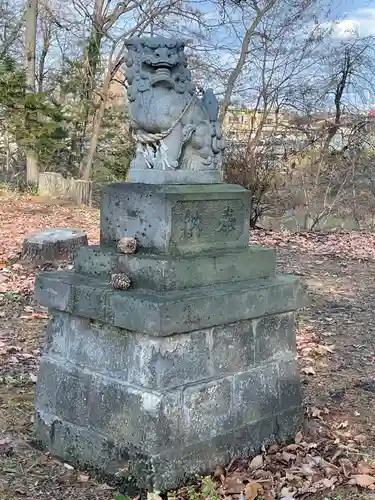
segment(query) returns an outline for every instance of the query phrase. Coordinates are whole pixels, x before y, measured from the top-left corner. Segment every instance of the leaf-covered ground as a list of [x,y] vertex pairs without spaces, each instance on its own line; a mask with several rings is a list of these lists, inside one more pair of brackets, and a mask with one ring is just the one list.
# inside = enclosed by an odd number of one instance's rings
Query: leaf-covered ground
[[[191,488],[180,491],[176,496],[195,499],[200,497],[253,500],[257,496],[269,500],[276,498],[366,498],[374,494],[375,486],[375,341],[373,337],[375,326],[375,235],[363,233],[300,234],[258,231],[250,237],[255,242],[277,247],[280,271],[301,275],[308,285],[309,304],[299,315],[298,346],[306,411],[306,423],[293,444],[283,448],[272,447],[250,461],[234,461],[225,469],[219,467],[213,474],[213,483],[205,482],[198,492]],[[83,471],[75,470],[34,449],[30,443],[30,433],[33,423],[34,389],[38,371],[38,362],[48,312],[35,304],[31,297],[36,269],[20,265],[16,258],[24,236],[34,230],[49,227],[78,227],[87,231],[91,243],[97,242],[99,225],[98,211],[85,208],[80,208],[67,204],[54,204],[34,198],[1,196],[0,201],[0,500],[26,499],[114,499],[117,493],[107,485],[99,484]]]

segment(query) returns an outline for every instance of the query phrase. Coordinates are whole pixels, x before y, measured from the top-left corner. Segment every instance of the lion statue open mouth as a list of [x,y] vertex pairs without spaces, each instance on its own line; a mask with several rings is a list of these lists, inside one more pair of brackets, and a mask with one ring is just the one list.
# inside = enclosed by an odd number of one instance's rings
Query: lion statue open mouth
[[194,171],[205,170],[216,170],[221,168],[222,156],[224,145],[218,115],[219,106],[212,90],[205,91],[201,99],[197,96],[191,81],[191,75],[188,69],[183,43],[173,38],[156,37],[144,38],[127,39],[126,75],[131,123],[134,136],[137,142],[137,153],[131,167],[140,168],[149,168],[165,170],[182,169]]

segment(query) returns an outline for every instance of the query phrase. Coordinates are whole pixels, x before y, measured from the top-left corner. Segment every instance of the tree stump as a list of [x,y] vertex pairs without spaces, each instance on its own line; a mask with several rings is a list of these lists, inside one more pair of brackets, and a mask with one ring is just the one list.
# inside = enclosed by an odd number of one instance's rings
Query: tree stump
[[23,244],[21,260],[34,261],[45,261],[72,260],[75,249],[80,246],[88,244],[87,235],[82,231],[78,229],[68,228],[52,228],[33,233],[26,237]]

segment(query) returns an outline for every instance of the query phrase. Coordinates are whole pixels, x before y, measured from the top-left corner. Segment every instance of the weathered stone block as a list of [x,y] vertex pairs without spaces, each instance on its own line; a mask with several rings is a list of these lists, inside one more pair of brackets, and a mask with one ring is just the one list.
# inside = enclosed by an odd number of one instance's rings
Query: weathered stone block
[[75,283],[74,290],[74,312],[79,316],[87,317],[91,319],[96,319],[104,321],[106,318],[106,295],[112,290],[108,284],[104,283],[98,283],[94,286],[93,284]]
[[278,414],[276,418],[277,428],[277,433],[278,439],[282,442],[294,441],[293,440],[299,430],[301,430],[303,419],[303,412],[302,405],[292,408],[288,409]]
[[212,437],[229,433],[235,424],[232,408],[232,379],[222,379],[187,387],[183,392],[183,401],[184,409],[182,427],[186,442],[194,442],[205,441]]
[[[147,373],[145,369],[139,370],[138,360],[144,358],[137,343],[137,335],[133,332],[112,327],[102,323],[84,318],[79,318],[60,312],[56,312],[50,329],[56,331],[56,335],[60,336],[61,324],[68,348],[65,356],[70,362],[79,367],[95,367],[96,372],[116,378],[121,381],[135,382],[138,374],[138,383],[146,386],[149,379],[154,379],[156,373]],[[53,353],[47,350],[47,355],[54,357]]]
[[137,386],[153,389],[164,389],[177,387],[209,377],[211,373],[209,369],[209,359],[210,353],[206,338],[205,331],[182,334],[171,337],[151,338],[145,335],[99,324],[87,324],[74,329],[70,343],[70,348],[67,356],[70,361],[81,366],[95,366],[98,373],[102,373]]
[[[42,273],[37,277],[36,288],[36,298],[43,305],[54,309],[76,313],[74,297],[76,288],[84,285],[91,288],[90,292],[85,288],[88,297],[102,297],[105,307],[104,318],[102,307],[95,311],[84,295],[80,296],[78,304],[80,316],[103,321],[118,327],[149,334],[162,336],[204,328],[294,310],[303,305],[303,288],[299,279],[292,276],[279,276],[274,278],[222,284],[217,286],[186,290],[148,294],[141,291],[133,290],[122,292],[107,289],[100,281],[79,275],[60,273]],[[59,275],[67,282],[64,300],[55,299],[61,286]],[[49,293],[43,292],[48,287]]]
[[[150,337],[81,318],[75,318],[66,313],[57,313],[49,328],[49,339],[41,364],[41,370],[37,388],[37,410],[44,420],[59,421],[61,427],[87,429],[91,440],[104,439],[126,454],[144,454],[152,467],[167,460],[183,460],[193,472],[201,472],[219,457],[222,461],[231,453],[243,456],[251,452],[257,452],[262,444],[270,444],[279,438],[288,439],[297,428],[301,417],[300,395],[297,365],[291,351],[284,351],[284,357],[254,366],[254,320],[168,337]],[[240,338],[239,349],[246,338],[252,339],[246,356],[237,358],[231,354],[227,363],[218,357],[218,351],[225,348],[225,330],[230,344]],[[76,448],[78,462],[86,465],[87,449],[102,450],[103,446],[95,443],[85,445],[85,449]],[[41,442],[59,450],[58,455],[62,456],[61,445],[49,444],[51,437],[45,432],[46,424],[41,425],[37,433]],[[175,469],[159,479],[155,478],[155,484],[169,484],[167,477],[173,477],[174,485],[182,471]],[[103,463],[112,463],[112,452],[106,451]],[[100,460],[98,465],[93,457],[91,465],[101,469]],[[269,325],[278,325],[277,318],[271,318]],[[173,459],[168,453],[172,448],[176,452]],[[70,436],[63,434],[61,440],[69,440]],[[138,485],[147,479],[138,477]],[[54,332],[59,340],[53,342]],[[196,457],[199,451],[203,462]],[[217,378],[222,372],[228,376]],[[235,368],[236,358],[240,364]],[[276,331],[276,336],[283,345]]]
[[246,320],[226,325],[216,326],[208,331],[208,338],[211,348],[213,371],[216,375],[231,374],[248,370],[254,366],[254,341],[253,320]]
[[[92,376],[84,372],[76,367],[72,366],[69,370],[60,371],[55,379],[52,375],[48,383],[54,385],[56,392],[56,406],[55,413],[65,420],[73,423],[81,427],[86,428],[90,422],[88,405],[90,398],[92,387]],[[51,367],[51,373],[56,373],[53,367]],[[47,370],[45,364],[42,370]]]
[[91,381],[91,377],[74,366],[69,366],[65,361],[57,361],[42,357],[41,362],[40,372],[42,376],[42,381],[38,383],[37,400],[39,409],[47,413],[60,415],[61,418],[81,426],[87,426],[88,422],[88,400],[90,392]]
[[277,365],[274,363],[269,363],[256,368],[248,372],[241,373],[234,376],[234,392],[236,396],[237,424],[239,426],[249,422],[262,420],[263,418],[268,417],[278,412],[279,404],[278,377]]
[[79,274],[87,274],[94,277],[109,278],[111,273],[115,271],[117,263],[118,255],[113,248],[103,248],[98,245],[90,245],[92,246],[81,247],[76,250],[74,257],[74,269]]
[[[180,334],[173,336],[154,339],[146,338],[142,335],[137,335],[137,342],[142,353],[142,364],[139,368],[140,373],[144,370],[151,374],[148,380],[148,385],[159,389],[185,386],[187,384],[206,379],[212,375],[210,368],[210,350],[206,336],[206,331],[198,331]],[[152,378],[152,373],[156,374]]]
[[179,428],[181,408],[179,392],[166,394],[149,391],[143,388],[137,389],[109,378],[103,377],[97,375],[91,388],[91,394],[89,406],[89,427],[117,442],[127,442],[148,453],[155,453],[171,446],[176,446],[180,441]]
[[38,382],[36,388],[36,394],[37,408],[48,414],[56,415],[56,384],[60,376],[61,371],[59,363],[52,363],[48,359],[44,360],[41,360],[39,371]]
[[73,287],[74,277],[74,273],[68,272],[64,273],[56,272],[50,272],[48,273],[42,273],[37,276],[35,287],[35,295],[38,301],[42,304],[46,304],[46,307],[53,309],[64,311],[73,311],[74,291]]
[[83,247],[77,252],[74,263],[76,272],[92,276],[101,276],[108,281],[112,272],[125,273],[130,277],[133,289],[139,289],[163,291],[208,286],[221,283],[269,277],[274,275],[276,266],[276,253],[274,249],[257,245],[253,245],[248,248],[230,252],[221,250],[194,256],[178,256],[139,254],[128,255],[116,254],[112,249],[99,250],[100,247]]
[[35,441],[41,446],[47,446],[50,452],[64,460],[89,470],[96,472],[105,480],[115,479],[117,483],[116,473],[124,474],[128,470],[137,477],[125,477],[128,492],[133,491],[134,495],[139,493],[139,488],[145,488],[152,485],[152,474],[150,457],[141,453],[129,444],[114,442],[94,431],[80,427],[60,419],[54,415],[38,410],[36,416],[36,426],[34,436]]
[[287,313],[262,317],[258,319],[254,320],[255,346],[255,362],[258,363],[274,358],[283,357],[285,353],[289,351],[294,353],[296,350],[295,327],[295,315],[293,311]]
[[299,371],[299,367],[296,359],[287,359],[284,361],[279,361],[279,382],[280,404],[283,409],[293,408],[297,408],[301,406],[302,402]]
[[124,441],[144,450],[148,453],[154,453],[177,444],[181,438],[179,431],[182,407],[180,391],[162,393],[133,387],[115,379],[98,374],[89,374],[74,365],[42,357],[41,365],[42,381],[38,384],[37,399],[37,411],[48,414],[58,415],[60,419],[71,423],[77,426],[93,430],[113,441]]
[[[233,443],[235,443],[234,447],[229,446],[228,448],[231,452],[231,457],[248,458],[258,454],[263,447],[282,441],[279,433],[279,429],[277,421],[278,417],[278,414],[275,413],[258,421],[246,423],[233,429]],[[286,435],[290,431],[286,428]],[[289,434],[290,439],[291,434]]]
[[101,244],[115,246],[119,240],[125,236],[136,237],[141,250],[153,253],[180,254],[195,253],[215,249],[245,248],[248,243],[250,204],[250,195],[248,191],[238,186],[222,184],[204,185],[157,185],[114,183],[104,187],[101,208]]
[[44,345],[44,354],[55,357],[66,358],[69,349],[70,329],[70,324],[80,319],[76,319],[66,313],[61,313],[58,311],[51,311],[53,316],[49,321],[46,330],[46,335]]

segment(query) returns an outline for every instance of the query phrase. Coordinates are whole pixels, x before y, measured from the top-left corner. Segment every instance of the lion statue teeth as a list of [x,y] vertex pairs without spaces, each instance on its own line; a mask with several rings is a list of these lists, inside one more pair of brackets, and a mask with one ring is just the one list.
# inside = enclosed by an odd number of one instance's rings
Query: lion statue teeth
[[134,38],[127,39],[126,75],[131,125],[134,137],[137,143],[136,156],[130,167],[140,169],[177,170],[199,171],[204,170],[220,170],[222,165],[222,154],[225,147],[218,118],[219,104],[211,88],[204,92],[202,98],[198,97],[191,81],[191,76],[184,51],[184,43],[174,38],[154,37]]

